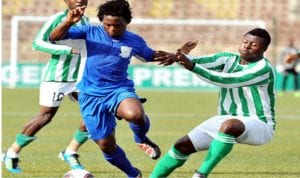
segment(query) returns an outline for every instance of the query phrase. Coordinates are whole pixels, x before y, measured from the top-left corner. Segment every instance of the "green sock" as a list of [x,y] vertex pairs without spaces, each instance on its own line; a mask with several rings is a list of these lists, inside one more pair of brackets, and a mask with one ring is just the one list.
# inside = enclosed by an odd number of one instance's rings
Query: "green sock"
[[78,128],[74,134],[74,138],[78,143],[82,145],[82,144],[86,142],[89,136],[88,132],[80,131]]
[[38,137],[33,136],[29,136],[19,133],[18,135],[17,133],[16,139],[16,143],[22,148],[26,146],[31,142],[37,138]]
[[231,151],[235,142],[235,137],[232,136],[224,133],[219,132],[217,138],[214,139],[211,144],[207,154],[203,163],[199,168],[198,171],[199,172],[203,174],[208,175],[212,170],[221,160],[223,158]]
[[183,165],[188,158],[190,156],[181,153],[173,146],[164,157],[162,157],[156,165],[150,176],[150,178],[159,178],[166,177],[174,170],[179,167]]

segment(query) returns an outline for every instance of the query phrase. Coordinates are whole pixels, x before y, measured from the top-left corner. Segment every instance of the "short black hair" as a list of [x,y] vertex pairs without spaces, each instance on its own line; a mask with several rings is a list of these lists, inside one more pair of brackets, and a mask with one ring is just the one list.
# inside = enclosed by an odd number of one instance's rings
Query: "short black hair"
[[109,0],[103,4],[99,5],[98,9],[97,7],[98,12],[97,16],[101,22],[102,22],[105,15],[118,16],[123,17],[125,21],[129,24],[131,22],[132,16],[131,9],[129,3],[125,0]]
[[246,33],[245,35],[249,34],[252,35],[257,36],[263,39],[265,47],[267,48],[271,42],[271,37],[268,31],[264,29],[260,28],[255,28],[251,30]]

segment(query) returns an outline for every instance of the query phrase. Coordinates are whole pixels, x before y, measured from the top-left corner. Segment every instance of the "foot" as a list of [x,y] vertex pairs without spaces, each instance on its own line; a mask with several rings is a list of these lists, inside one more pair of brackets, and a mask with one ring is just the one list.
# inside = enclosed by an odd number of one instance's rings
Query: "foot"
[[142,178],[142,174],[140,170],[138,168],[134,168],[137,170],[138,174],[139,175],[135,178]]
[[192,177],[193,178],[207,178],[207,176],[197,171],[196,170]]
[[4,163],[7,170],[8,171],[12,173],[21,173],[21,169],[19,167],[19,158],[11,158],[6,155],[6,153],[2,153],[2,160]]
[[151,157],[151,158],[155,160],[159,158],[161,154],[161,152],[159,146],[154,143],[149,139],[147,137],[147,140],[145,142],[141,143],[137,143],[138,147],[140,147],[145,153],[146,154]]
[[139,99],[142,104],[146,102],[147,100],[147,98],[139,98]]
[[66,154],[65,151],[63,151],[59,153],[59,158],[64,161],[68,163],[71,169],[84,169],[82,165],[80,163],[78,159],[79,155],[77,154]]

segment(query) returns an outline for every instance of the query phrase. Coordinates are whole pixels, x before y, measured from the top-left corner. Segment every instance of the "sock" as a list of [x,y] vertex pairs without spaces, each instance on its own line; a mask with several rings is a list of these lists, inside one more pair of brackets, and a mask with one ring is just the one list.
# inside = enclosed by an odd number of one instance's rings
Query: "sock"
[[189,156],[181,153],[173,146],[164,157],[162,157],[156,165],[150,176],[150,178],[159,178],[166,177],[177,168],[181,166],[185,163]]
[[6,153],[7,157],[12,158],[17,158],[20,156],[18,154],[10,149],[8,149]]
[[235,137],[232,136],[221,132],[219,132],[217,138],[214,139],[211,144],[207,154],[203,163],[199,168],[198,171],[199,172],[203,174],[208,175],[212,170],[232,149],[235,142]]
[[142,126],[140,126],[130,122],[129,124],[131,129],[132,130],[134,134],[134,138],[136,143],[142,143],[147,139],[146,134],[148,131],[150,127],[150,121],[147,115],[145,115],[145,124]]
[[65,150],[65,154],[69,155],[76,154],[77,154],[77,152],[72,150],[67,147]]
[[16,139],[16,143],[22,148],[26,146],[31,142],[37,138],[38,137],[33,136],[29,136],[22,134],[17,134]]
[[139,173],[132,165],[128,159],[127,158],[125,153],[122,149],[121,147],[117,146],[117,148],[114,153],[110,154],[103,153],[104,156],[107,161],[113,165],[117,167],[121,170],[129,177],[137,177]]
[[88,132],[80,131],[78,128],[74,134],[74,136],[73,136],[76,141],[81,145],[87,141],[89,135]]

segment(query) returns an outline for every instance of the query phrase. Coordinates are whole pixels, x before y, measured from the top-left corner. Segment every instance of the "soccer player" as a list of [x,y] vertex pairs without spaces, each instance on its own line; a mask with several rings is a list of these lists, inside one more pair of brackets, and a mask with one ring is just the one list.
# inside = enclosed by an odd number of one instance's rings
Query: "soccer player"
[[[79,54],[79,53],[84,47],[84,42],[79,40],[66,40],[57,42],[57,44],[51,44],[49,41],[49,36],[52,29],[59,25],[66,16],[68,12],[77,7],[87,6],[89,0],[64,0],[68,8],[67,9],[52,16],[48,20],[39,31],[32,44],[33,49],[45,52],[51,54],[51,56],[44,70],[40,87],[40,94],[39,99],[40,109],[37,115],[32,120],[25,124],[22,131],[16,136],[16,140],[4,154],[4,163],[7,170],[13,173],[20,173],[21,171],[19,164],[19,154],[23,148],[36,139],[36,133],[50,122],[57,112],[64,97],[68,95],[72,100],[77,101],[78,96],[78,92],[76,88],[76,84],[78,77],[81,60],[85,58],[85,53]],[[74,134],[74,137],[66,149],[60,153],[60,157],[68,163],[72,169],[84,169],[78,160],[77,151],[82,144],[85,143],[88,138],[88,133],[83,122],[81,121],[80,125]],[[74,26],[78,26],[89,23],[87,16],[83,16]]]
[[286,59],[294,55],[298,55],[297,54],[299,51],[300,50],[296,48],[294,44],[294,39],[292,38],[290,38],[288,42],[288,45],[284,48],[283,48],[281,52],[277,64],[278,62],[278,65],[283,67],[283,75],[282,86],[282,90],[283,92],[286,91],[286,88],[288,77],[291,73],[293,75],[294,89],[294,91],[297,91],[299,88],[298,77],[298,73],[296,69],[296,68],[298,64],[298,60],[291,60],[287,61]]
[[232,149],[235,143],[251,145],[262,145],[268,142],[273,138],[275,126],[275,113],[274,109],[275,101],[275,75],[274,70],[270,62],[264,57],[264,53],[267,49],[271,39],[270,35],[265,29],[255,28],[244,34],[242,41],[239,47],[239,54],[226,52],[222,52],[211,55],[194,57],[185,54],[185,49],[177,51],[177,58],[171,58],[170,55],[162,58],[169,58],[163,65],[168,65],[175,61],[184,67],[197,75],[203,80],[220,87],[218,113],[218,115],[214,116],[197,126],[186,135],[176,141],[169,151],[159,160],[150,176],[151,178],[166,177],[176,169],[184,164],[192,153],[209,150],[203,162],[194,174],[192,178],[204,178],[208,176],[215,167]]
[[129,79],[127,71],[131,57],[135,56],[139,59],[149,62],[153,62],[155,57],[169,53],[151,49],[139,35],[126,30],[127,26],[131,21],[132,17],[129,3],[125,0],[110,0],[98,6],[98,12],[97,16],[103,24],[95,26],[85,25],[76,27],[72,25],[79,20],[84,13],[85,7],[79,7],[69,12],[65,21],[53,30],[49,39],[53,41],[65,39],[84,39],[86,43],[87,55],[86,63],[82,79],[77,86],[80,92],[79,99],[79,104],[82,115],[88,131],[91,137],[99,147],[103,153],[105,159],[110,163],[118,168],[129,177],[134,177],[141,176],[141,172],[131,164],[122,148],[116,142],[115,134],[116,122],[115,116],[120,117],[129,122],[130,127],[133,131],[135,141],[140,148],[153,159],[159,158],[161,149],[146,136],[150,126],[150,120],[145,114],[143,107],[139,101],[135,90],[133,81]]

